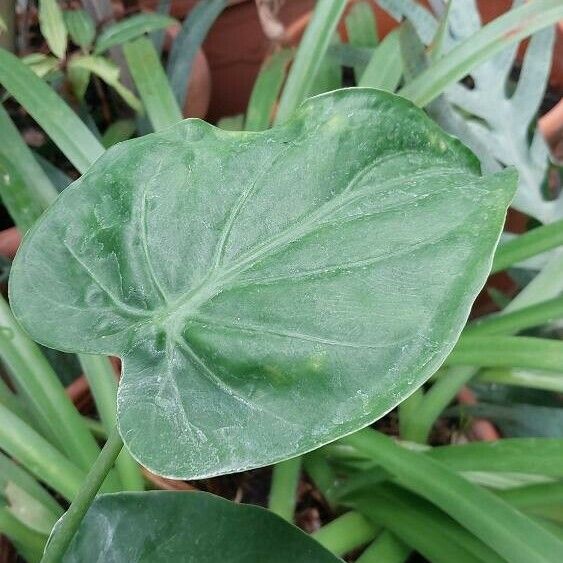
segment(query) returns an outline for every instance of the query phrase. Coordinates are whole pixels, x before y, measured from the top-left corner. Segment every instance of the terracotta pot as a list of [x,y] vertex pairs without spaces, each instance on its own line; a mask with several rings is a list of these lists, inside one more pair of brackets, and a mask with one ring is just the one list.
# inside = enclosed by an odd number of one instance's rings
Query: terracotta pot
[[208,112],[211,96],[211,76],[208,62],[203,50],[199,49],[195,57],[188,85],[188,90],[186,100],[183,109],[183,113],[184,117],[192,117],[205,118]]
[[[478,441],[495,441],[500,439],[501,435],[493,423],[486,419],[476,417],[472,419],[469,431],[469,438]],[[475,394],[467,387],[463,387],[457,395],[458,402],[463,405],[477,405],[477,400]]]
[[[212,86],[210,103],[207,119],[213,122],[222,117],[245,112],[253,85],[261,65],[271,46],[270,42],[264,35],[253,0],[234,0],[224,11],[212,27],[204,42],[203,47],[210,69]],[[281,10],[280,19],[286,26],[313,7],[315,0],[286,0]],[[183,19],[195,4],[197,0],[173,0],[170,13],[179,19]],[[154,9],[156,0],[140,0],[139,4],[144,9]]]
[[13,227],[0,231],[0,255],[1,255],[9,259],[13,259],[16,253],[21,241],[21,236],[15,227]]

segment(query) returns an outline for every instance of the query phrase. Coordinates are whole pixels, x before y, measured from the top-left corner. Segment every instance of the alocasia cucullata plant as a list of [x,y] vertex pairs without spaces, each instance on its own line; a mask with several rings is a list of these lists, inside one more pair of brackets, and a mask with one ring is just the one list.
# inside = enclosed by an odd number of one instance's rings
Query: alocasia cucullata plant
[[124,360],[118,402],[120,431],[129,450],[141,463],[157,473],[178,478],[200,478],[269,464],[310,450],[373,422],[414,391],[440,366],[455,344],[475,297],[485,280],[517,178],[512,169],[482,178],[476,157],[458,141],[442,132],[422,111],[400,97],[370,89],[347,89],[308,99],[286,124],[264,132],[225,132],[198,120],[187,120],[163,131],[118,145],[102,156],[85,175],[65,191],[26,237],[12,270],[10,294],[14,314],[37,341],[62,350],[117,355]]

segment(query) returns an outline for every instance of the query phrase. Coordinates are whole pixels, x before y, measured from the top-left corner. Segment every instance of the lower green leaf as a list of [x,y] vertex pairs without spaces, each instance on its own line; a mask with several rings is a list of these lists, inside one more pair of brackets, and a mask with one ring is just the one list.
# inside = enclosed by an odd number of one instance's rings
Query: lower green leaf
[[291,561],[313,563],[335,563],[340,560],[302,531],[265,509],[254,506],[237,504],[206,493],[151,492],[147,493],[122,493],[99,496],[90,508],[64,558],[65,563],[83,563],[102,561],[168,563],[176,560],[185,563],[215,563],[222,561],[285,563]]

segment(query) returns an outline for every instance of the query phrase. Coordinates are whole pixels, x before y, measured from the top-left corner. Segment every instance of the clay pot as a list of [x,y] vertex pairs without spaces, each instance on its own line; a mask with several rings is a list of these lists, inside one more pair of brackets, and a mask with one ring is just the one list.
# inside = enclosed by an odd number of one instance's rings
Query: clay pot
[[211,75],[208,62],[202,49],[199,49],[196,54],[189,80],[186,101],[183,108],[183,113],[184,117],[192,117],[205,118],[208,112],[211,96]]
[[5,257],[9,259],[13,259],[16,253],[21,241],[21,236],[15,227],[13,227],[0,231],[0,255]]

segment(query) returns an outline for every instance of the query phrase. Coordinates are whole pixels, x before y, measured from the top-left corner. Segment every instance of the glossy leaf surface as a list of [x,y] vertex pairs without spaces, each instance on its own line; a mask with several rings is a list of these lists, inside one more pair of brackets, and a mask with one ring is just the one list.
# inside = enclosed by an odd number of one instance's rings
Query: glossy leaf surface
[[289,561],[306,561],[310,563],[335,563],[340,560],[303,532],[267,510],[254,506],[237,504],[206,493],[152,492],[148,493],[123,493],[99,496],[91,506],[64,559],[64,563],[97,561],[134,563],[143,561],[151,563],[177,561],[188,563],[215,563],[219,561],[240,562],[258,561],[272,563],[285,563]]
[[48,347],[121,356],[124,361],[118,404],[120,430],[128,448],[145,466],[170,477],[199,478],[272,463],[310,450],[363,427],[390,410],[425,381],[448,356],[466,320],[471,303],[484,282],[517,178],[511,170],[482,179],[474,156],[406,100],[372,89],[347,89],[309,99],[285,125],[260,133],[222,131],[198,120],[186,120],[170,128],[110,148],[81,179],[65,190],[24,242],[12,268],[11,301],[16,315],[33,337]]

